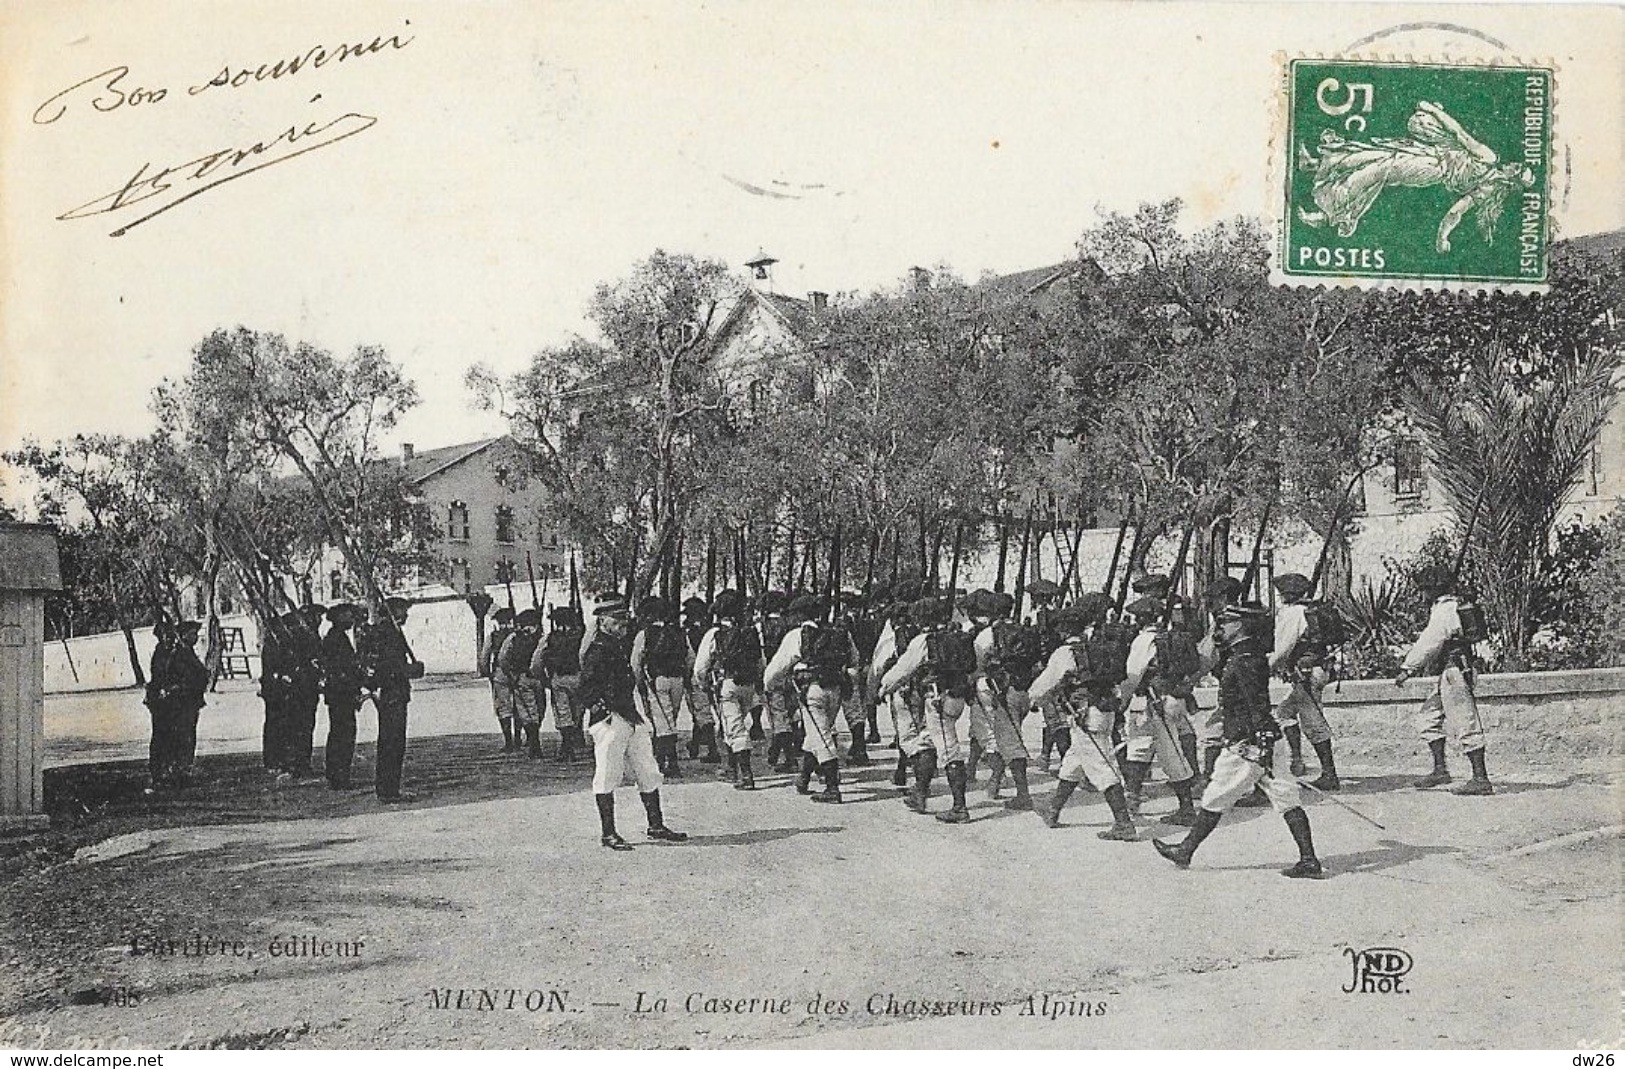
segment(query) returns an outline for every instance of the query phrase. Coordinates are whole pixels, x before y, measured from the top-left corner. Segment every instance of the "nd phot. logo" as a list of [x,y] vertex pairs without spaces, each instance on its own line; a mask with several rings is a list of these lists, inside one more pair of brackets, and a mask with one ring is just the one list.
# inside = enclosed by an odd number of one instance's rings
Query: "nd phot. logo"
[[1406,951],[1391,947],[1377,947],[1361,950],[1346,948],[1344,952],[1349,957],[1352,968],[1351,982],[1341,989],[1346,993],[1375,994],[1408,993],[1402,979],[1413,968],[1413,959]]

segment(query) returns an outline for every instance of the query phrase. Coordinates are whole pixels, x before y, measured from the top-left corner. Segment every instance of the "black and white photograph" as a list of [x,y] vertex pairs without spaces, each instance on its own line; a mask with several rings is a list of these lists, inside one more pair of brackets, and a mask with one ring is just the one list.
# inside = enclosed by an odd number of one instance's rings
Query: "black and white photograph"
[[4,0],[0,11],[0,1042],[14,1065],[162,1065],[169,1051],[335,1051],[926,1050],[1246,1052],[1280,1064],[1333,1051],[1546,1051],[1553,1066],[1610,1067],[1621,1044],[1625,926],[1625,9],[1616,4],[1062,0],[588,1]]

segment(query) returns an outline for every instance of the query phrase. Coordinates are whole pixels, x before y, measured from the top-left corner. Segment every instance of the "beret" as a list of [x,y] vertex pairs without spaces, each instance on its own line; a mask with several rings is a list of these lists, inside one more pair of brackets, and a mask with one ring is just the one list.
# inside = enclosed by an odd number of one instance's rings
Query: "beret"
[[1271,584],[1285,596],[1300,597],[1308,593],[1311,588],[1310,580],[1301,574],[1294,572],[1287,572],[1276,576]]

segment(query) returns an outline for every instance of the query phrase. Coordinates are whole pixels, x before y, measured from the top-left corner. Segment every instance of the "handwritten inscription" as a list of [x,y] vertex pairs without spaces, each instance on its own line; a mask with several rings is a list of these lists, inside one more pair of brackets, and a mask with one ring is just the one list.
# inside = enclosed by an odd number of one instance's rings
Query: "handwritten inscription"
[[63,221],[121,212],[145,204],[144,213],[109,233],[118,238],[137,226],[215,187],[355,136],[378,123],[377,117],[349,111],[332,120],[290,126],[274,137],[248,146],[221,148],[183,162],[156,167],[152,161],[144,162],[117,190],[95,198],[55,217]]
[[[84,79],[52,95],[35,109],[31,118],[35,125],[49,125],[62,119],[72,111],[90,109],[102,113],[162,103],[170,96],[168,87],[148,87],[131,78],[131,68],[127,65],[118,65]],[[334,47],[314,46],[297,56],[251,67],[224,65],[218,73],[187,88],[187,95],[195,97],[214,89],[240,88],[248,84],[294,76],[306,68],[320,68],[327,64],[375,54],[385,50],[397,51],[406,48],[416,37],[397,35],[375,37],[370,43],[342,44]]]

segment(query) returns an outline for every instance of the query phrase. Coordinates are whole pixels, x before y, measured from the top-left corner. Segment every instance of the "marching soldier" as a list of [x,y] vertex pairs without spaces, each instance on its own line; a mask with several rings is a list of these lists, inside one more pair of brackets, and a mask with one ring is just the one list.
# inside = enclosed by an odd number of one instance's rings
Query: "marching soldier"
[[1268,618],[1261,609],[1232,605],[1222,609],[1217,626],[1220,691],[1225,743],[1190,830],[1178,845],[1155,840],[1156,850],[1182,869],[1188,867],[1197,848],[1219,823],[1225,810],[1260,786],[1288,826],[1301,855],[1297,863],[1282,872],[1288,878],[1318,878],[1324,870],[1314,851],[1309,821],[1301,803],[1301,789],[1295,780],[1275,778],[1266,767],[1267,756],[1281,736],[1278,725],[1270,715],[1269,670],[1265,652]]
[[588,731],[593,739],[595,763],[593,787],[600,823],[601,845],[621,852],[632,848],[617,832],[614,817],[614,790],[620,784],[629,764],[635,777],[648,820],[648,837],[658,841],[684,842],[688,835],[669,829],[664,823],[659,791],[663,780],[655,758],[650,727],[637,710],[633,697],[635,683],[628,637],[629,624],[624,601],[605,600],[594,609],[597,625],[593,639],[583,655],[578,696],[588,715]]
[[1030,687],[1045,662],[1042,638],[1036,629],[1007,619],[1013,607],[1013,599],[1009,594],[981,591],[980,612],[972,612],[984,621],[975,639],[978,662],[977,699],[990,723],[995,743],[989,797],[998,799],[1004,771],[1008,771],[1017,791],[1014,797],[1004,803],[1006,809],[1022,811],[1033,809],[1027,777],[1028,754],[1020,728],[1031,706]]
[[1321,791],[1339,791],[1340,782],[1335,769],[1331,730],[1324,714],[1323,696],[1329,677],[1325,664],[1328,650],[1313,631],[1306,599],[1312,587],[1308,577],[1291,572],[1278,575],[1273,583],[1284,603],[1276,615],[1274,646],[1269,658],[1269,668],[1291,684],[1291,692],[1275,712],[1289,747],[1291,773],[1295,778],[1307,773],[1302,754],[1302,739],[1308,738],[1320,762],[1320,776],[1310,784]]
[[871,764],[866,748],[869,741],[879,741],[869,732],[875,721],[875,705],[868,700],[867,668],[873,656],[878,637],[878,628],[867,610],[865,600],[858,592],[846,591],[842,593],[843,625],[852,639],[858,658],[852,674],[854,682],[847,688],[842,710],[852,736],[846,762],[855,768]]
[[793,623],[764,672],[764,685],[770,693],[777,689],[788,690],[800,711],[807,737],[796,786],[798,793],[808,794],[815,771],[820,775],[824,789],[813,797],[813,801],[838,804],[841,800],[835,727],[858,655],[850,635],[840,625],[816,623],[824,608],[819,597],[807,594],[794,599],[786,614]]
[[[887,705],[893,722],[898,759],[892,780],[894,786],[907,787],[909,769],[916,773],[916,791],[910,797],[910,806],[923,813],[930,780],[935,772],[935,749],[925,729],[923,701],[918,687],[911,682],[884,696],[881,689],[885,674],[912,642],[919,630],[913,616],[914,602],[899,599],[891,606],[887,621],[878,638],[875,653],[870,663],[867,692],[875,704],[883,702]],[[915,592],[918,586],[900,587],[899,593]]]
[[689,655],[686,638],[673,619],[672,607],[664,598],[647,597],[639,604],[637,616],[640,626],[631,644],[630,662],[637,684],[635,692],[642,713],[654,732],[653,747],[662,775],[668,778],[682,778],[678,762],[678,735],[677,718],[683,702]]
[[1421,733],[1432,754],[1433,770],[1414,784],[1418,788],[1430,788],[1452,782],[1446,761],[1447,723],[1470,762],[1473,777],[1451,790],[1457,795],[1480,796],[1494,794],[1487,772],[1485,736],[1474,693],[1473,647],[1486,636],[1481,610],[1474,604],[1457,598],[1454,580],[1443,568],[1433,568],[1416,577],[1418,590],[1431,604],[1428,622],[1407,654],[1394,682],[1399,687],[1416,674],[1427,672],[1438,676],[1420,710]]
[[540,724],[545,714],[546,698],[545,683],[531,674],[531,667],[542,638],[542,615],[538,609],[530,608],[520,611],[515,617],[515,629],[505,640],[497,659],[513,698],[515,742],[517,746],[519,731],[523,732],[527,755],[533,760],[543,757],[540,741]]
[[[1125,709],[1123,778],[1130,813],[1138,811],[1144,783],[1149,774],[1153,755],[1161,766],[1178,801],[1178,809],[1163,820],[1188,827],[1196,818],[1192,800],[1196,770],[1191,768],[1179,740],[1178,720],[1184,719],[1189,683],[1183,666],[1164,663],[1168,644],[1158,642],[1165,630],[1160,620],[1164,604],[1151,597],[1142,597],[1127,608],[1142,628],[1132,641],[1127,657],[1126,676],[1120,687],[1119,701]],[[1136,697],[1144,702],[1136,709]]]
[[513,686],[500,664],[500,656],[503,646],[515,631],[515,610],[504,607],[496,610],[493,617],[494,627],[486,642],[481,669],[489,679],[494,712],[498,720],[504,739],[503,753],[514,753],[519,747],[521,731],[518,724]]
[[[967,780],[974,784],[982,758],[987,757],[990,771],[989,796],[996,799],[1002,786],[1006,765],[994,732],[992,712],[981,700],[980,673],[981,655],[978,651],[978,670],[972,676],[974,698],[968,705],[969,756],[967,762]],[[992,591],[979,589],[957,600],[956,608],[964,614],[964,628],[973,636],[973,641],[987,629],[996,615],[995,609],[1000,603]]]
[[564,606],[556,606],[550,610],[550,629],[540,648],[542,666],[549,684],[556,729],[560,736],[560,744],[556,759],[561,762],[573,760],[578,754],[584,756],[588,750],[585,738],[581,707],[577,694],[579,684],[581,647],[584,630],[582,617],[577,610]]
[[403,629],[412,603],[401,596],[386,599],[384,617],[370,624],[358,637],[357,652],[366,685],[373,689],[378,716],[378,732],[375,791],[379,801],[385,805],[415,801],[414,796],[400,789],[406,746],[408,709],[411,692],[411,680],[422,678],[425,666],[415,658],[405,638]]
[[[1219,669],[1218,633],[1217,619],[1226,609],[1238,603],[1245,590],[1241,581],[1232,576],[1218,577],[1210,586],[1208,593],[1210,612],[1215,622],[1198,646],[1201,661],[1200,676],[1212,675],[1217,680]],[[1195,726],[1201,748],[1201,782],[1205,785],[1211,778],[1214,766],[1223,748],[1222,705],[1218,703],[1203,712]]]
[[321,639],[321,656],[324,679],[324,691],[329,727],[324,754],[324,771],[330,790],[346,790],[350,788],[357,723],[357,714],[361,704],[363,683],[361,667],[350,633],[357,621],[357,606],[341,602],[326,611],[330,626]]
[[960,824],[970,820],[966,798],[968,780],[962,724],[968,700],[975,696],[970,679],[977,667],[974,640],[952,623],[950,605],[940,598],[924,598],[914,606],[916,621],[922,629],[883,677],[881,694],[892,694],[917,678],[923,695],[925,726],[933,748],[921,750],[923,768],[917,766],[916,794],[907,800],[910,808],[925,813],[931,772],[935,766],[938,746],[953,799],[952,809],[936,816],[945,823]]
[[[1044,654],[1047,659],[1061,644],[1061,638],[1055,631],[1051,618],[1062,591],[1058,584],[1041,578],[1027,584],[1026,594],[1032,605],[1028,623],[1037,628],[1044,641]],[[1069,726],[1063,713],[1051,702],[1040,702],[1039,707],[1044,723],[1041,744],[1040,770],[1050,772],[1053,754],[1063,760],[1071,743]]]
[[1090,592],[1074,607],[1057,611],[1052,618],[1063,641],[1032,685],[1030,695],[1035,701],[1050,701],[1071,718],[1078,734],[1061,762],[1053,800],[1041,814],[1047,826],[1057,828],[1062,807],[1080,783],[1086,781],[1101,792],[1113,816],[1113,826],[1097,834],[1103,840],[1134,841],[1138,838],[1121,779],[1112,760],[1112,729],[1120,702],[1114,688],[1124,672],[1121,649],[1108,651],[1105,643],[1095,641],[1110,607],[1110,598],[1098,592]]
[[1199,651],[1194,637],[1201,629],[1200,623],[1182,596],[1170,596],[1171,578],[1162,573],[1148,573],[1134,578],[1131,588],[1137,593],[1153,599],[1166,609],[1161,631],[1167,636],[1163,642],[1174,642],[1189,655],[1189,673],[1177,682],[1178,689],[1183,692],[1182,701],[1165,703],[1165,714],[1188,765],[1194,771],[1200,771],[1197,734],[1190,715],[1197,709],[1192,687],[1202,674]]
[[739,790],[754,790],[749,722],[749,711],[755,706],[765,667],[759,633],[749,620],[745,599],[737,590],[724,590],[715,599],[716,624],[707,630],[696,653],[694,667],[694,688],[707,688],[715,697],[715,706],[725,745],[729,754],[727,774]]
[[[771,736],[766,757],[769,766],[780,771],[791,772],[797,770],[799,749],[794,735],[799,724],[799,712],[793,697],[784,686],[776,687],[764,684],[763,702],[768,732]],[[777,591],[766,591],[761,595],[759,607],[762,644],[764,651],[777,651],[793,624],[785,618],[784,610],[788,602],[787,594]],[[759,737],[759,731],[753,727],[752,738]]]
[[715,709],[710,689],[703,677],[693,672],[693,665],[700,644],[711,625],[711,611],[705,600],[698,597],[690,597],[682,603],[683,631],[687,646],[687,677],[685,691],[691,718],[691,734],[688,749],[690,759],[697,759],[703,764],[717,764],[722,761],[718,753],[718,735]]
[[295,780],[311,778],[314,738],[321,687],[319,626],[326,613],[325,606],[312,603],[299,607],[290,633],[291,641],[287,666],[290,682],[288,687],[286,752],[288,763],[287,770]]

